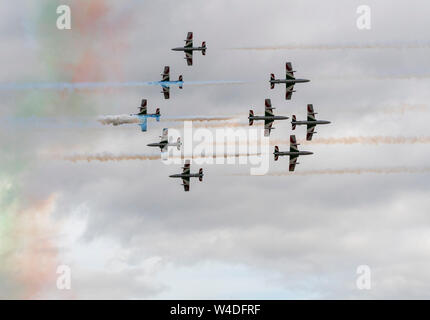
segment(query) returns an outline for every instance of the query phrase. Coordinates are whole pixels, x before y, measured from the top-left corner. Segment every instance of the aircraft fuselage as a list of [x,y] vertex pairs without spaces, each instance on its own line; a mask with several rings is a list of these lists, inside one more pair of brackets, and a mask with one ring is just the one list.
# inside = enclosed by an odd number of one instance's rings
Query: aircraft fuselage
[[178,146],[178,145],[180,146],[181,144],[177,142],[173,143],[165,142],[159,142],[157,143],[153,143],[147,144],[147,146],[152,147],[158,147],[162,148],[166,146]]
[[177,48],[173,48],[170,50],[177,51],[202,51],[207,49],[204,47],[175,47]]
[[285,116],[249,116],[248,119],[251,120],[281,120],[285,120],[289,118]]
[[153,143],[147,144],[147,146],[152,147],[158,147],[162,148],[167,145],[169,145],[168,142],[161,142],[157,143]]
[[193,177],[200,178],[198,177],[203,177],[203,172],[202,174],[198,173],[194,173],[192,174],[174,174],[169,176],[169,177],[174,178],[185,178],[189,177],[189,178]]
[[328,124],[332,123],[330,121],[322,120],[317,120],[315,121],[292,121],[291,123],[294,125],[315,125]]
[[274,152],[274,155],[281,156],[293,156],[308,155],[312,155],[313,153],[314,152],[306,151],[281,151],[277,152]]
[[281,83],[290,84],[301,83],[310,82],[310,80],[306,79],[274,79],[269,81],[271,82],[269,83],[275,83],[273,84]]

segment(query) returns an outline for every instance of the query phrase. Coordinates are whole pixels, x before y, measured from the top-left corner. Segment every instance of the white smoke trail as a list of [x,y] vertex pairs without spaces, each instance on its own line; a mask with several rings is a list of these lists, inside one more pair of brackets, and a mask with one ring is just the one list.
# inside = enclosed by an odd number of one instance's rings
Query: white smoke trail
[[143,121],[136,116],[123,114],[124,115],[109,115],[101,116],[96,120],[99,122],[104,125],[108,125],[111,124],[115,126],[125,124],[137,123],[141,123]]
[[[230,122],[224,122],[222,121],[227,121],[234,120],[234,117],[211,117],[198,116],[194,117],[171,118],[159,120],[162,122],[183,122],[188,121],[197,122],[223,122],[223,123],[213,124],[201,124],[193,126],[196,128],[205,127],[209,128],[210,127],[216,128],[219,127],[232,127],[245,126],[249,125],[244,123]],[[97,121],[104,125],[109,125],[111,124],[115,126],[125,124],[134,124],[143,122],[139,117],[132,115],[128,115],[124,114],[122,115],[107,115],[98,117]],[[177,128],[182,126],[174,126]]]

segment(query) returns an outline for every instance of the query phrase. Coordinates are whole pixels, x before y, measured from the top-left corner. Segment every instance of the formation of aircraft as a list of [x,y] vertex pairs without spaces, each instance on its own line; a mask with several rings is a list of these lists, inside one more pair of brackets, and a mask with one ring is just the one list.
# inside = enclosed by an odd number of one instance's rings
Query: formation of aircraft
[[155,113],[151,114],[147,114],[147,99],[142,99],[141,104],[139,108],[139,113],[130,115],[133,116],[138,116],[141,121],[140,123],[141,131],[146,132],[147,130],[147,118],[155,118],[158,123],[159,123],[161,114],[160,113],[160,109],[158,108],[157,107]]
[[182,184],[184,187],[184,191],[189,191],[190,187],[190,178],[199,178],[199,182],[203,180],[203,170],[204,169],[200,168],[198,173],[191,173],[190,170],[190,160],[186,160],[184,166],[183,168],[182,166],[183,172],[181,172],[183,173],[170,175],[169,177],[174,178],[182,178]]
[[279,151],[279,147],[275,146],[273,154],[274,154],[274,160],[277,161],[279,156],[289,156],[289,171],[294,171],[296,165],[300,163],[297,162],[297,158],[302,155],[312,155],[313,153],[314,152],[306,151],[299,151],[297,146],[299,145],[296,140],[296,139],[295,135],[290,135],[290,150],[288,151]]
[[249,121],[249,125],[252,126],[254,121],[263,120],[264,120],[264,129],[265,127],[264,135],[266,136],[270,136],[270,133],[272,129],[276,129],[272,127],[274,120],[284,120],[288,119],[288,117],[282,116],[275,116],[273,112],[273,108],[271,103],[271,99],[265,99],[265,112],[264,116],[255,116],[253,110],[250,110],[248,119]]
[[294,75],[294,71],[292,67],[292,63],[290,62],[286,62],[286,78],[284,79],[276,79],[274,74],[272,73],[270,77],[270,88],[274,90],[275,84],[286,84],[286,100],[290,100],[294,91],[294,85],[297,83],[303,83],[311,81],[307,79],[296,79]]
[[163,91],[162,92],[164,95],[165,100],[170,98],[170,86],[173,85],[178,85],[179,89],[183,89],[183,76],[181,75],[180,74],[177,81],[170,81],[170,68],[169,66],[165,66],[162,75],[161,73],[162,79],[159,83],[161,86]]
[[179,136],[176,142],[169,142],[168,132],[168,128],[164,128],[160,137],[161,138],[160,142],[147,144],[147,146],[154,147],[159,147],[162,153],[163,152],[167,151],[167,150],[169,146],[176,146],[179,151],[182,145],[181,140]]
[[187,62],[188,67],[193,65],[193,51],[201,51],[203,56],[204,55],[206,54],[206,49],[207,49],[205,40],[204,42],[203,40],[201,47],[193,47],[193,32],[188,32],[187,36],[184,47],[179,47],[173,48],[170,50],[177,51],[183,51],[185,54],[185,58],[184,58]]
[[316,120],[315,115],[317,114],[314,110],[312,104],[308,104],[307,107],[307,120],[305,121],[297,121],[295,115],[292,116],[292,120],[291,122],[292,126],[292,130],[295,130],[296,126],[299,125],[306,125],[307,127],[307,131],[306,140],[310,141],[311,140],[314,133],[316,133],[314,130],[316,126],[316,125],[325,124],[329,124],[332,122],[325,120]]
[[[264,134],[266,137],[270,136],[271,130],[274,129],[273,124],[275,120],[283,120],[290,119],[286,116],[274,116],[271,99],[265,99],[265,110],[264,115],[255,115],[253,110],[249,111],[248,121],[251,127],[255,121],[264,121]],[[290,135],[290,147],[289,151],[280,151],[278,146],[275,146],[273,154],[276,162],[280,156],[289,156],[289,171],[294,171],[297,164],[298,157],[304,155],[312,155],[314,152],[306,151],[299,151],[298,144],[295,135]],[[285,79],[276,79],[273,72],[270,77],[270,88],[273,90],[276,84],[286,84],[286,100],[291,100],[295,83],[303,83],[311,81],[307,79],[295,79],[294,72],[291,62],[286,62],[286,75]],[[307,125],[307,130],[306,140],[311,140],[315,130],[316,125],[325,124],[329,124],[331,121],[323,120],[316,120],[312,103],[307,105],[307,120],[297,120],[293,114],[291,123],[293,131],[299,125]],[[184,47],[171,48],[174,51],[181,51],[185,53],[185,58],[188,66],[193,66],[193,51],[201,51],[204,56],[207,49],[206,44],[203,40],[201,47],[193,47],[193,32],[188,32]],[[190,168],[190,161],[188,158],[184,163],[182,173],[169,175],[170,178],[181,178],[184,191],[188,192],[190,189],[190,182],[191,178],[198,178],[201,182],[203,179],[203,170],[201,167],[197,173],[191,173]],[[170,86],[177,85],[182,90],[184,82],[181,74],[177,81],[170,81],[170,66],[165,66],[163,71],[161,81],[150,83],[157,85],[161,85],[165,99],[170,99]],[[150,147],[158,147],[162,153],[168,151],[168,147],[176,147],[179,151],[182,145],[180,137],[176,142],[169,142],[168,128],[164,128],[159,142],[146,144]],[[160,114],[160,108],[156,109],[155,113],[151,114],[147,113],[147,100],[143,99],[138,113],[133,115],[138,117],[142,120],[140,124],[142,131],[147,131],[147,118],[154,118],[159,122]]]

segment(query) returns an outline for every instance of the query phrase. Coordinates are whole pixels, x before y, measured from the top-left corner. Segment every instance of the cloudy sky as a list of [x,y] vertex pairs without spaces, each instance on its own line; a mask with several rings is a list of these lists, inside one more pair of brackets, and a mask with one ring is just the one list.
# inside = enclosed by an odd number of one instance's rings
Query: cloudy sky
[[[20,6],[4,2],[0,6],[0,36],[3,44],[0,57],[0,299],[88,299],[92,298],[147,299],[275,299],[338,298],[343,299],[430,298],[429,136],[429,93],[430,5],[418,0],[403,2],[367,0],[295,1],[218,0],[208,3],[195,0],[179,1],[29,1],[22,0]],[[249,176],[251,165],[204,165],[204,182],[191,181],[191,191],[185,194],[179,181],[167,177],[180,171],[180,165],[167,165],[159,160],[69,161],[70,156],[159,154],[145,144],[157,141],[163,127],[181,129],[182,122],[149,122],[149,130],[144,134],[136,124],[117,126],[103,125],[96,121],[98,116],[135,113],[142,97],[148,99],[150,111],[159,106],[164,117],[233,116],[246,125],[249,108],[262,114],[265,98],[270,98],[277,114],[305,118],[307,103],[313,103],[319,118],[333,121],[331,125],[319,126],[312,144],[303,143],[299,148],[315,152],[313,156],[301,157],[294,175],[288,175],[288,159],[270,160],[269,172],[263,176]],[[169,64],[173,80],[181,73],[186,81],[237,80],[243,84],[192,85],[171,89],[171,99],[164,100],[158,86],[89,88],[80,90],[24,89],[14,84],[153,81],[158,80],[164,66]],[[285,61],[292,61],[297,77],[312,79],[310,83],[298,85],[291,101],[286,101],[284,87],[269,88],[269,73],[283,76]],[[182,54],[169,49],[181,45],[187,32],[193,30],[195,42],[207,41],[208,55],[195,54],[193,67],[187,67]],[[277,122],[270,138],[285,149],[292,129],[288,121]],[[71,5],[72,30],[57,30],[57,8],[59,4]],[[57,290],[57,266],[68,265],[72,273],[71,290]],[[357,29],[357,8],[365,3],[371,10],[371,30]],[[356,285],[359,265],[368,265],[371,271],[371,290],[359,290]],[[294,132],[301,141],[305,135],[305,129],[299,126]],[[209,122],[194,123],[215,132]],[[192,172],[201,166],[192,164]]]

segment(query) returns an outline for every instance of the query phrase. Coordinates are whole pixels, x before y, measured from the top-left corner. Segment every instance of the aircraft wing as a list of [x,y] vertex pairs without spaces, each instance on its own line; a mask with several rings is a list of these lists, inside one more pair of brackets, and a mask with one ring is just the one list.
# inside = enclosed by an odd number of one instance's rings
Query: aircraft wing
[[193,51],[185,51],[185,58],[187,62],[187,64],[188,66],[192,66],[193,62]]
[[273,120],[265,120],[264,129],[265,127],[264,136],[266,137],[270,136],[270,133],[272,128],[273,122]]
[[170,81],[170,76],[169,74],[170,68],[169,66],[165,66],[162,74],[162,81]]
[[290,154],[289,165],[289,171],[291,171],[291,172],[295,170],[295,167],[297,163],[297,160],[298,156],[291,156]]
[[310,121],[316,121],[314,109],[312,104],[308,104],[307,107],[307,120]]
[[294,91],[294,84],[293,84],[289,86],[288,85],[287,83],[286,92],[286,100],[291,100],[292,95]]
[[273,109],[271,102],[271,99],[265,99],[265,116],[273,116],[274,114],[273,115],[273,111],[274,107]]
[[168,128],[163,128],[162,132],[162,136],[160,138],[162,139],[160,140],[161,142],[166,141],[167,143],[168,139]]
[[190,47],[192,47],[193,43],[193,32],[188,32],[187,35],[187,37],[185,41],[185,46],[184,46],[185,48]]
[[142,132],[146,132],[147,130],[147,118],[145,117],[143,117],[142,122],[138,125],[140,125],[141,129]]
[[183,185],[182,183],[183,187],[184,185],[184,190],[185,192],[189,191],[190,187],[190,179],[189,177],[186,177],[182,178]]
[[286,62],[286,79],[292,80],[290,79],[295,79],[294,75],[294,71],[292,65],[292,63],[290,62]]
[[143,114],[146,115],[147,113],[147,99],[142,99],[140,108],[139,109],[139,114]]
[[162,91],[163,89],[162,93],[164,94],[164,99],[169,99],[170,95],[170,88],[167,86],[162,86]]
[[183,174],[190,174],[190,161],[188,160],[186,160],[183,168]]
[[307,133],[306,140],[311,141],[312,139],[313,133],[314,135],[315,125],[313,124],[308,124],[307,127]]
[[168,150],[168,146],[169,145],[165,144],[161,147],[161,152],[166,152]]

